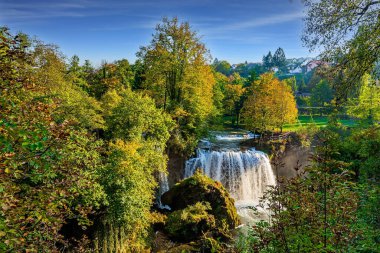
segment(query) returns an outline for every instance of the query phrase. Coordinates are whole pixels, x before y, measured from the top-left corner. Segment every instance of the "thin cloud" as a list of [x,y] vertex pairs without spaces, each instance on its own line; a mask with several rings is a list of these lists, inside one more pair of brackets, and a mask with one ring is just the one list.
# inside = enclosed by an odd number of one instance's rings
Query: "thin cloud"
[[238,44],[250,45],[255,44],[259,44],[264,42],[270,39],[269,37],[263,36],[249,36],[245,37],[227,36],[205,36],[205,39],[208,41],[225,41],[232,42]]
[[147,10],[170,9],[174,7],[179,8],[184,8],[198,5],[202,2],[167,0],[166,1],[148,0],[142,1],[138,0],[134,1],[132,0],[120,2],[108,2],[93,0],[94,1],[82,0],[66,0],[58,2],[50,1],[36,1],[12,2],[0,0],[0,19],[7,21],[21,20],[26,19],[46,19],[56,17],[73,17],[102,16],[113,15],[134,14],[139,12],[143,9]]
[[245,21],[241,21],[229,24],[227,24],[218,28],[213,31],[216,32],[235,31],[239,31],[252,28],[268,26],[269,25],[279,24],[287,22],[289,22],[302,19],[304,17],[304,13],[299,11],[296,12],[292,13],[280,14],[249,20]]

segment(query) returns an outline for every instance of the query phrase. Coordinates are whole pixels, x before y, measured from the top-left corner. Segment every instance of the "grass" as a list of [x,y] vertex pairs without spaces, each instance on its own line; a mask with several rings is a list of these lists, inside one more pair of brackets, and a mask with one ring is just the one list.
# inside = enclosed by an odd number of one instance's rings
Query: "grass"
[[[302,115],[298,117],[298,122],[293,124],[288,124],[284,125],[283,131],[296,131],[300,129],[309,127],[310,126],[315,126],[319,128],[324,127],[327,125],[328,121],[328,117],[326,116],[318,116]],[[345,126],[349,126],[351,127],[355,125],[355,121],[351,119],[342,119],[338,121]]]
[[[300,115],[298,118],[297,122],[293,124],[285,124],[283,128],[284,133],[285,132],[294,132],[308,127],[315,126],[319,128],[324,127],[327,125],[328,121],[328,116],[321,116],[313,115],[315,116],[307,115]],[[223,119],[223,124],[222,129],[218,129],[218,130],[222,130],[228,128],[230,129],[235,128],[243,128],[244,130],[244,124],[239,124],[241,125],[237,126],[232,125],[233,116],[224,116]],[[355,125],[355,120],[349,119],[340,119],[339,122],[346,126],[347,126],[351,127]],[[277,129],[278,132],[281,129]]]

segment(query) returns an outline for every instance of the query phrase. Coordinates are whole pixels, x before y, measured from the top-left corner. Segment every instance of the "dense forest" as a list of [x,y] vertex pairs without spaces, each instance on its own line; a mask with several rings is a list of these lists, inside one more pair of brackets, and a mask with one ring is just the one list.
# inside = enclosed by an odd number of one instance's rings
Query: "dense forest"
[[[304,3],[308,9],[302,41],[311,49],[323,49],[317,60],[288,59],[281,46],[273,52],[265,52],[261,63],[232,64],[224,60],[213,59],[200,37],[187,22],[182,22],[177,18],[163,18],[149,41],[136,52],[137,60],[133,63],[123,59],[94,66],[89,60],[81,61],[77,55],[67,59],[56,45],[47,44],[22,33],[15,33],[4,26],[0,32],[0,252],[379,252],[380,246],[380,64],[380,5],[378,1],[308,0]],[[276,184],[268,188],[262,198],[261,207],[269,212],[269,219],[259,221],[242,231],[235,229],[240,224],[232,199],[224,187],[197,171],[194,176],[176,184],[165,198],[179,208],[172,212],[160,208],[160,178],[168,173],[171,159],[180,157],[185,160],[193,156],[200,140],[208,136],[210,130],[221,131],[227,129],[245,129],[258,136],[255,142],[268,147],[273,172],[283,166],[280,157],[290,144],[310,148],[310,165],[305,168],[294,167],[294,177],[276,177]],[[187,202],[179,192],[181,187],[205,198],[183,206],[175,201]],[[160,248],[157,230],[163,232],[172,241],[171,250]],[[316,66],[309,68],[309,62],[317,62]]]

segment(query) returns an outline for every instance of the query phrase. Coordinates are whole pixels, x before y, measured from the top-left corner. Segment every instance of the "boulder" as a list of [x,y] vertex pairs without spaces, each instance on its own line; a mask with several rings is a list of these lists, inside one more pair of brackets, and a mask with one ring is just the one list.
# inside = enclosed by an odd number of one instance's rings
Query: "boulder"
[[227,191],[220,182],[212,180],[212,179],[202,174],[202,173],[199,169],[193,176],[181,181],[175,185],[167,192],[161,198],[163,204],[170,206],[173,211],[181,210],[199,203],[197,202],[203,203],[208,202],[211,208],[206,212],[214,216],[216,222],[216,226],[221,228],[222,227],[232,229],[239,225],[239,220],[236,209],[234,205],[234,200],[229,195]]

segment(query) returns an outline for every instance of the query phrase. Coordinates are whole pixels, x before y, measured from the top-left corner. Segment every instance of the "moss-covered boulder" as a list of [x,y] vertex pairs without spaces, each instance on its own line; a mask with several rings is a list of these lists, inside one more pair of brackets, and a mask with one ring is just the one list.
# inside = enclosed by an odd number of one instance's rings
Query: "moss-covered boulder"
[[236,209],[234,205],[234,200],[229,195],[227,191],[220,182],[215,181],[201,173],[201,171],[197,171],[193,176],[182,181],[173,186],[170,190],[163,195],[161,199],[164,205],[169,205],[173,211],[181,210],[200,202],[209,202],[211,209],[207,210],[207,213],[213,215],[216,221],[216,226],[219,228],[226,228],[231,229],[239,225],[239,220]]
[[212,209],[208,202],[198,202],[194,205],[190,205],[183,209],[175,211],[168,215],[166,222],[165,230],[169,236],[177,241],[181,241],[186,242],[194,240],[198,238],[207,232],[216,228],[216,223],[215,219],[213,215],[207,212]]

